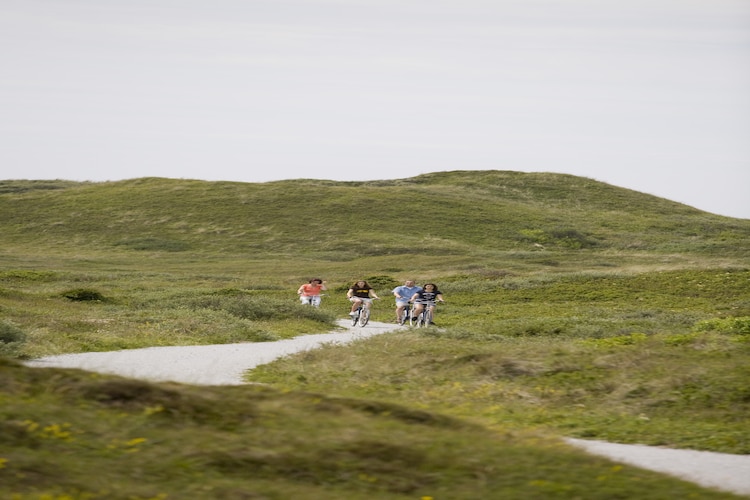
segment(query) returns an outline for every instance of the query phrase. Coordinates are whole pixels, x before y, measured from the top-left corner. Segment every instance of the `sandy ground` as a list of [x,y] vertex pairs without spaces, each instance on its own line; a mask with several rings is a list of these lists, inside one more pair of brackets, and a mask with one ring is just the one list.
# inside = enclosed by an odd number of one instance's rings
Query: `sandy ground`
[[[243,372],[283,356],[315,348],[326,343],[346,343],[403,328],[393,324],[372,322],[365,327],[352,327],[350,321],[342,319],[339,323],[343,330],[326,334],[310,335],[273,342],[199,346],[158,347],[117,351],[59,355],[41,358],[27,362],[27,366],[73,368],[154,381],[171,381],[196,385],[241,385]],[[750,496],[750,455],[736,455],[690,450],[679,450],[641,445],[630,445],[574,439],[565,439],[569,444],[616,461],[667,474],[708,487]]]

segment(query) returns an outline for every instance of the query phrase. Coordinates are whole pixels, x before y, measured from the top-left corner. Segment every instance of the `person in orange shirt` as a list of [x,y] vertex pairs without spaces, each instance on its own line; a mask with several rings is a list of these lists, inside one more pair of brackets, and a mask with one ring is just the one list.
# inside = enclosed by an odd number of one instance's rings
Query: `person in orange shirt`
[[321,302],[321,292],[327,290],[326,281],[316,278],[300,286],[297,292],[300,297],[300,300],[303,305],[311,305],[315,307],[319,307]]

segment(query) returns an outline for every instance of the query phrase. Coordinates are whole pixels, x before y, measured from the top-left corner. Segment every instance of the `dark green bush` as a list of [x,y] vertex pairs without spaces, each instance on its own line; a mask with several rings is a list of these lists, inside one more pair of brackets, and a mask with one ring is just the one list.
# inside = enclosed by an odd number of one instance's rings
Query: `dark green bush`
[[4,321],[0,323],[0,342],[7,344],[15,342],[22,342],[25,338],[25,333],[21,329],[10,323]]
[[102,302],[107,299],[99,292],[94,290],[88,289],[73,289],[65,292],[64,291],[62,295],[70,300],[75,301],[98,301]]
[[116,246],[122,246],[133,250],[142,251],[154,251],[177,252],[187,251],[190,247],[190,244],[183,241],[171,239],[150,237],[139,238],[123,241],[116,243]]

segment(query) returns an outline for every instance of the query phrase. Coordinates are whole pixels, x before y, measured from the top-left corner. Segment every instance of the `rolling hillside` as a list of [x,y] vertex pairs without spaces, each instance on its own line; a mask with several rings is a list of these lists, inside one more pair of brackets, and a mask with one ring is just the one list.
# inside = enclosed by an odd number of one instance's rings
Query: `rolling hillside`
[[[713,215],[668,200],[569,175],[457,171],[373,183],[296,180],[258,184],[148,178],[102,183],[0,180],[0,496],[22,500],[60,499],[358,499],[695,498],[733,498],[726,494],[584,454],[565,445],[559,436],[750,454],[750,392],[750,221]],[[407,278],[438,282],[447,299],[438,309],[435,327],[385,334],[346,346],[328,346],[261,366],[246,375],[249,386],[204,388],[144,382],[70,370],[27,368],[17,361],[55,354],[161,346],[265,342],[332,330],[350,307],[343,293],[358,278],[368,278],[384,299],[374,306],[374,321],[395,321],[389,290]],[[315,275],[327,280],[330,288],[319,309],[299,305],[296,288]]]
[[148,178],[106,183],[79,183],[44,181],[5,181],[0,184],[0,222],[5,247],[32,249],[41,245],[63,252],[75,247],[76,252],[134,250],[197,253],[301,255],[343,261],[367,255],[493,254],[499,251],[594,249],[599,250],[744,254],[750,237],[750,221],[717,216],[660,198],[570,175],[492,171],[433,173],[401,180],[369,182],[342,182],[295,180],[256,184]]

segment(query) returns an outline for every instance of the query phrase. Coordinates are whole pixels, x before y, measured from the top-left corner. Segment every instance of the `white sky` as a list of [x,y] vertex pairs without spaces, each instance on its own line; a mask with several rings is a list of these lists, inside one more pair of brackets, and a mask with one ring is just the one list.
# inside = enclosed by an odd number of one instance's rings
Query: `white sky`
[[750,0],[211,0],[0,0],[0,179],[116,180],[147,176],[252,182],[305,178],[340,180],[396,179],[434,171],[488,169],[569,173],[660,196],[718,214],[750,219]]

